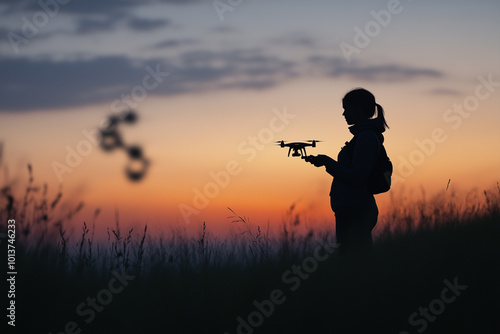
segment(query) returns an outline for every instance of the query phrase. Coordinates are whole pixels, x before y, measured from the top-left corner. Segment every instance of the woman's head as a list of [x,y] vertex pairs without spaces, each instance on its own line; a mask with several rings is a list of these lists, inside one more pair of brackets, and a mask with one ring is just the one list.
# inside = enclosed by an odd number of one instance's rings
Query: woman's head
[[377,108],[377,118],[383,122],[385,128],[389,128],[385,120],[383,108],[375,102],[375,98],[373,94],[365,89],[361,88],[353,89],[345,95],[342,101],[344,112],[343,114],[346,119],[346,122],[350,125],[355,124],[359,122],[373,117]]

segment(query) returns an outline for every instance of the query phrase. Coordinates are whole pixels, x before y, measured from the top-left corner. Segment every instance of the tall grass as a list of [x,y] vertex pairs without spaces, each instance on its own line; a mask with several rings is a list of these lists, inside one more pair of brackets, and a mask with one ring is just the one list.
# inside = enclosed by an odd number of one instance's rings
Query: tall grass
[[[211,235],[209,225],[203,224],[198,236],[175,232],[155,236],[149,235],[147,225],[122,232],[118,211],[113,227],[108,227],[106,240],[96,240],[95,229],[100,211],[96,210],[90,220],[81,222],[80,236],[69,238],[67,228],[84,204],[64,210],[58,208],[63,195],[60,190],[53,199],[47,198],[47,185],[37,186],[33,177],[32,167],[28,166],[28,184],[22,198],[15,198],[11,186],[1,188],[0,217],[3,230],[7,219],[16,219],[18,231],[17,246],[19,281],[19,327],[25,334],[46,331],[60,332],[68,321],[75,319],[86,333],[211,333],[236,332],[238,316],[244,318],[255,310],[253,301],[265,300],[274,289],[287,290],[287,302],[281,306],[254,331],[258,333],[302,333],[335,332],[344,333],[417,331],[408,322],[409,315],[439,296],[444,280],[456,277],[470,288],[435,321],[426,328],[426,333],[500,333],[500,323],[495,317],[500,314],[500,293],[496,285],[500,277],[500,248],[497,244],[500,236],[500,185],[478,194],[471,192],[462,196],[449,190],[411,202],[399,197],[392,197],[392,211],[381,219],[374,250],[376,258],[364,268],[346,269],[335,253],[303,282],[300,289],[292,293],[282,279],[284,273],[314,254],[319,240],[334,239],[332,229],[309,229],[303,234],[297,230],[302,223],[292,204],[278,234],[271,235],[268,227],[256,226],[229,207],[228,225],[236,225],[241,230],[225,240]],[[107,286],[114,270],[127,272],[135,276],[129,287],[87,325],[75,312],[77,305]]]

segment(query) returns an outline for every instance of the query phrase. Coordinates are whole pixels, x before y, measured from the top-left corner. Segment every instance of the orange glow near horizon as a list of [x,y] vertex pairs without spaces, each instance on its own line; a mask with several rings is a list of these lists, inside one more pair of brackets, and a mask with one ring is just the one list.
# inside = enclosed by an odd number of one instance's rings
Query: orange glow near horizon
[[[341,115],[340,101],[342,93],[331,99],[331,90],[345,91],[345,86],[329,87],[321,82],[308,85],[315,89],[309,94],[298,94],[303,86],[297,83],[266,92],[243,92],[201,96],[199,101],[189,96],[167,99],[151,97],[139,109],[140,120],[135,125],[122,127],[124,140],[142,145],[146,156],[151,159],[151,166],[143,182],[128,183],[123,172],[127,159],[122,151],[104,153],[97,146],[70,172],[63,174],[62,188],[65,200],[72,203],[85,202],[87,216],[79,218],[88,221],[96,208],[101,208],[101,223],[114,222],[114,213],[117,208],[124,225],[151,223],[158,226],[171,224],[196,226],[205,221],[215,231],[224,232],[230,224],[226,217],[231,215],[227,207],[263,226],[269,221],[273,226],[280,225],[289,208],[295,204],[297,213],[310,221],[334,221],[328,199],[331,177],[321,168],[316,168],[297,158],[287,157],[287,151],[274,144],[276,140],[297,140],[316,139],[323,140],[316,148],[308,150],[309,154],[327,154],[335,158],[340,148],[351,136]],[[489,188],[499,179],[500,157],[495,154],[486,155],[475,147],[489,147],[492,140],[500,143],[500,135],[481,136],[481,131],[493,125],[483,123],[480,115],[466,120],[460,129],[454,131],[442,118],[443,108],[426,109],[433,121],[418,118],[423,102],[407,107],[406,96],[390,97],[390,90],[380,90],[377,98],[384,106],[391,129],[385,133],[385,144],[395,168],[394,194],[403,189],[411,196],[424,188],[429,194],[444,190],[450,178],[452,186],[467,190],[474,187]],[[47,183],[53,197],[60,185],[52,166],[54,161],[66,164],[67,146],[75,150],[81,142],[87,140],[81,131],[94,129],[109,106],[101,105],[72,110],[8,116],[8,122],[16,127],[0,127],[4,138],[4,165],[10,170],[8,181],[17,181],[17,186],[24,189],[27,176],[25,166],[30,162],[34,167],[35,184]],[[431,152],[413,153],[422,149],[415,142],[429,141],[433,128],[443,128],[446,141],[433,144]],[[391,211],[388,193],[376,196],[381,214]],[[403,164],[411,160],[412,155],[424,158],[400,179]],[[485,114],[494,112],[497,98],[484,105],[479,112]],[[277,113],[294,115],[285,121],[277,119]],[[271,126],[280,131],[268,132]],[[258,141],[253,145],[250,138]]]

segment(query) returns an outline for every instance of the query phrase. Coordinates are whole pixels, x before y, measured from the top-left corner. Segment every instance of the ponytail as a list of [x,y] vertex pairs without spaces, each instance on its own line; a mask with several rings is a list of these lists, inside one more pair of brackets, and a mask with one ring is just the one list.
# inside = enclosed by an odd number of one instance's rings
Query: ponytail
[[352,90],[345,95],[342,101],[362,110],[367,119],[371,119],[377,110],[377,115],[376,119],[380,121],[383,125],[384,129],[388,129],[389,127],[385,119],[384,115],[384,111],[381,105],[375,102],[375,98],[373,94],[365,89],[361,88],[357,88]]
[[389,127],[385,119],[384,115],[384,111],[381,105],[377,103],[376,104],[377,112],[377,116],[376,118],[380,120],[383,123],[384,127],[384,128],[388,129]]

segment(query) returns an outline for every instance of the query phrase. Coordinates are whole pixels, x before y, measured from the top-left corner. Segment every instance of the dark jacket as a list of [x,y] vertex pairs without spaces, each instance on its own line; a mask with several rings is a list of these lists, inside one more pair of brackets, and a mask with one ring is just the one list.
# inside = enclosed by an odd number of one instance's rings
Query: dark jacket
[[333,211],[346,207],[376,207],[374,196],[367,188],[367,181],[380,153],[384,138],[382,134],[385,130],[382,121],[375,118],[353,125],[349,129],[354,136],[341,150],[338,155],[337,161],[327,167],[327,172],[334,177],[332,182],[330,194],[331,198],[331,204]]

